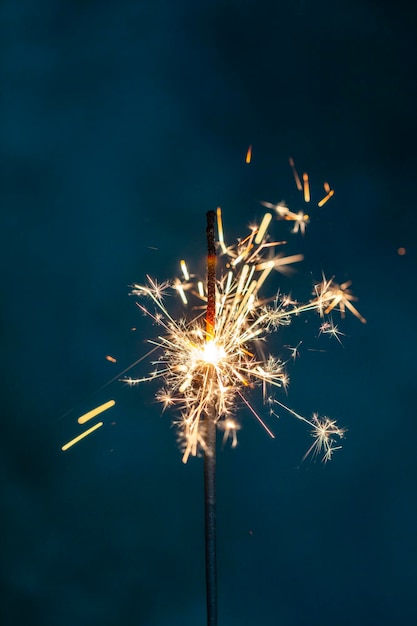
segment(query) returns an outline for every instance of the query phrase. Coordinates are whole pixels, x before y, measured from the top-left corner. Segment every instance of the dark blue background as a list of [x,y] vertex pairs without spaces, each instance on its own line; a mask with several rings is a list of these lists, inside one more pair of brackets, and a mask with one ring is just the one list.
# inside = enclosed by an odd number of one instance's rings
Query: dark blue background
[[[310,439],[302,424],[287,416],[269,424],[277,436],[272,441],[244,409],[239,448],[218,454],[219,626],[416,624],[417,553],[416,458],[416,154],[416,14],[411,2],[354,1],[277,3],[260,0],[112,2],[4,0],[1,10],[1,254],[3,553],[3,625],[197,626],[204,623],[202,460],[181,464],[169,413],[161,417],[151,384],[128,390],[118,383],[87,396],[147,350],[145,340],[155,331],[127,295],[128,285],[149,273],[164,280],[178,273],[178,258],[186,258],[194,269],[204,268],[204,212],[221,204],[229,240],[245,232],[248,222],[262,215],[258,200],[297,202],[287,158],[291,154],[317,187],[328,178],[337,193],[329,204],[312,212],[312,223],[299,248],[307,255],[304,272],[336,274],[339,280],[351,277],[367,326],[350,316],[343,325],[343,347],[325,337],[316,342],[317,320],[294,324],[282,341],[294,344],[303,337],[302,356],[293,369],[287,404],[306,416],[316,410],[335,418],[349,430],[345,445],[331,464],[299,463]],[[79,431],[75,417],[113,396],[117,402],[100,431],[64,454],[59,447]],[[255,146],[252,165],[243,164],[248,144]],[[105,361],[106,353],[117,357],[117,365]]]

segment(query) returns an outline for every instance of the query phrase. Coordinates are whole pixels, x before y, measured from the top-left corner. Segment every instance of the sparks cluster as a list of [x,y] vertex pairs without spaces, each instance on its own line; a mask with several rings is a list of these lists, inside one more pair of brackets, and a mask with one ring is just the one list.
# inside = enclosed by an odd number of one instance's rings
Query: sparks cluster
[[[325,461],[330,459],[344,433],[335,421],[315,415],[310,420],[293,411],[274,398],[270,388],[286,388],[288,380],[283,360],[268,353],[267,336],[283,325],[288,325],[293,317],[315,309],[322,319],[321,332],[333,334],[338,338],[338,331],[328,314],[338,309],[343,317],[346,308],[364,321],[352,303],[353,298],[348,283],[339,285],[323,276],[323,281],[315,286],[310,300],[302,305],[281,294],[271,298],[261,295],[264,284],[273,270],[284,272],[292,265],[302,260],[302,255],[285,256],[281,251],[283,243],[271,239],[267,231],[274,215],[267,212],[259,225],[252,226],[248,235],[233,245],[227,246],[224,240],[221,210],[217,209],[219,269],[216,284],[216,308],[214,334],[208,336],[205,323],[205,312],[207,293],[205,282],[190,275],[185,261],[181,261],[182,276],[171,283],[160,284],[148,276],[146,285],[132,285],[132,294],[139,297],[138,306],[144,314],[151,317],[162,331],[155,339],[149,340],[158,356],[152,363],[153,371],[141,378],[124,378],[130,385],[159,378],[163,384],[155,396],[164,408],[175,407],[179,415],[176,422],[183,451],[183,461],[205,449],[205,423],[214,406],[218,429],[222,431],[224,440],[231,438],[232,446],[236,446],[239,424],[236,415],[238,405],[246,405],[271,436],[274,436],[248,399],[248,391],[257,386],[262,387],[264,403],[269,405],[271,414],[275,414],[274,406],[279,405],[310,426],[314,440],[308,452],[319,453]],[[195,301],[193,319],[175,319],[168,310],[164,299],[168,290],[174,290],[189,309],[189,301]],[[304,230],[307,219],[302,213],[293,213],[282,204],[263,203],[274,209],[276,218],[295,221],[293,231]]]

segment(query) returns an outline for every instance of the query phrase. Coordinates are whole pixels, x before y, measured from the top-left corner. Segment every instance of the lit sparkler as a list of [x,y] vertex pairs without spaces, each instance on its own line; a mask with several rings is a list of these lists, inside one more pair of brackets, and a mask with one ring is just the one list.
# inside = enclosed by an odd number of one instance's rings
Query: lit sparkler
[[[140,298],[137,306],[163,330],[160,335],[148,341],[159,350],[159,356],[153,363],[153,370],[143,378],[123,378],[129,385],[159,379],[164,383],[155,396],[165,407],[176,407],[180,414],[176,422],[183,451],[183,462],[206,450],[206,422],[214,407],[217,426],[224,433],[223,439],[231,438],[232,446],[236,445],[238,425],[236,414],[237,404],[245,404],[272,437],[272,432],[247,398],[249,391],[257,386],[262,387],[264,403],[271,403],[270,388],[286,389],[288,382],[284,361],[268,353],[267,338],[270,333],[291,322],[292,318],[308,311],[316,310],[324,319],[331,312],[340,310],[343,317],[347,308],[364,323],[363,318],[352,304],[355,299],[347,288],[350,283],[339,285],[323,277],[323,282],[315,286],[312,299],[302,305],[281,294],[272,298],[261,295],[261,289],[273,270],[282,272],[303,259],[302,255],[286,256],[278,250],[285,242],[271,240],[268,231],[273,215],[267,212],[258,226],[251,227],[249,234],[234,245],[225,245],[221,211],[217,209],[217,221],[219,238],[218,247],[223,268],[216,281],[214,328],[206,323],[207,287],[203,281],[193,281],[184,261],[180,261],[183,277],[161,287],[149,277],[146,285],[133,284],[132,293]],[[343,436],[343,429],[337,427],[334,421],[316,415],[310,421],[287,408],[293,416],[309,424],[315,440],[309,451],[323,452],[323,460],[327,461],[338,446],[335,441]],[[203,310],[189,321],[173,317],[164,302],[164,291],[170,288],[177,292],[183,303],[188,305],[189,299],[194,302],[194,310]],[[278,218],[294,220],[300,227],[308,220],[296,220],[293,213],[282,204],[262,203],[269,208],[274,208]],[[150,301],[151,306],[143,302],[144,297]]]

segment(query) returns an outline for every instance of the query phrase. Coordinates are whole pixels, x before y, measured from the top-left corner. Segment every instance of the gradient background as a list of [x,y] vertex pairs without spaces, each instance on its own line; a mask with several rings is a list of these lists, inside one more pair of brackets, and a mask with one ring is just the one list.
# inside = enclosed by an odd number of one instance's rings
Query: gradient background
[[[218,454],[219,626],[411,625],[417,623],[416,378],[416,58],[416,11],[408,1],[293,2],[284,4],[259,0],[117,2],[4,0],[1,7],[1,269],[2,469],[2,625],[53,626],[197,626],[205,623],[202,469],[201,458],[182,465],[170,414],[160,415],[152,384],[129,390],[117,382],[89,396],[148,349],[145,342],[155,331],[128,296],[128,284],[143,281],[147,272],[163,280],[178,274],[178,258],[186,258],[193,270],[204,270],[205,211],[222,205],[228,241],[244,233],[248,223],[263,214],[258,200],[285,201],[301,209],[288,164],[289,154],[311,177],[316,200],[325,179],[337,190],[334,199],[321,210],[311,207],[312,223],[303,241],[299,237],[294,248],[307,256],[296,282],[281,281],[282,289],[297,291],[322,271],[352,280],[367,326],[350,316],[343,322],[343,347],[325,337],[317,341],[317,318],[294,324],[274,346],[303,341],[286,402],[305,416],[316,410],[335,418],[349,430],[344,447],[329,465],[300,461],[311,440],[303,425],[286,415],[269,423],[277,437],[272,441],[244,408],[239,411],[243,425],[239,448]],[[65,454],[59,447],[80,430],[75,417],[113,396],[117,402],[101,430]],[[255,147],[251,166],[243,164],[248,144]],[[106,353],[117,357],[117,365],[105,361]],[[135,373],[148,371],[145,363]]]

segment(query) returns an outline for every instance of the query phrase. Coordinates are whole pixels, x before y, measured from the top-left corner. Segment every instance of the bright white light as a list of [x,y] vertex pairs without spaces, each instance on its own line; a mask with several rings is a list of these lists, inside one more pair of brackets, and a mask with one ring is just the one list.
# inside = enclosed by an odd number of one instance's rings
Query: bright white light
[[204,346],[202,350],[202,360],[207,363],[214,365],[217,365],[226,355],[224,348],[221,346],[217,345],[215,341],[208,341]]

